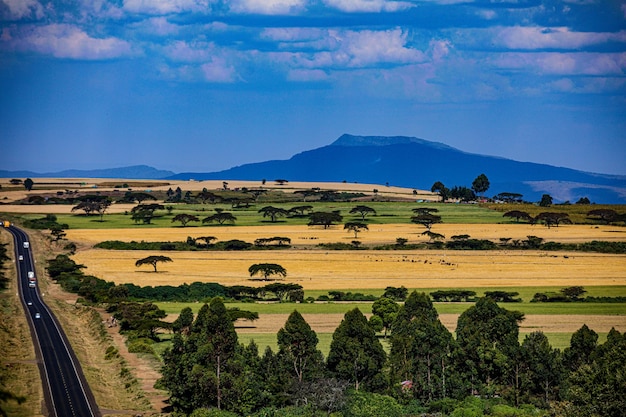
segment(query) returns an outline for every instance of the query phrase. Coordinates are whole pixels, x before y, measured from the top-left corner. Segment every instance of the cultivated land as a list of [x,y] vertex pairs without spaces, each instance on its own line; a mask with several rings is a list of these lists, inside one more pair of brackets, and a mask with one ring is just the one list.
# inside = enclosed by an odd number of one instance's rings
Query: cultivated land
[[[310,203],[318,209],[341,210],[346,222],[360,219],[346,213],[358,203],[376,208],[377,215],[365,217],[370,227],[356,236],[339,225],[327,229],[308,227],[304,219],[285,219],[273,224],[257,212],[265,203],[241,210],[232,210],[229,205],[174,205],[172,213],[156,219],[152,225],[136,225],[126,213],[135,205],[112,205],[101,223],[96,216],[88,217],[71,213],[71,205],[0,205],[0,212],[31,218],[50,213],[57,215],[60,223],[68,223],[67,238],[77,244],[78,251],[72,259],[86,266],[85,272],[109,281],[141,285],[178,285],[197,281],[236,285],[261,286],[268,283],[249,280],[248,267],[255,263],[279,263],[289,272],[284,282],[299,283],[305,290],[305,297],[316,297],[332,290],[338,290],[380,295],[388,285],[428,292],[443,289],[472,289],[480,296],[484,291],[500,289],[519,292],[523,303],[503,304],[507,308],[521,311],[527,316],[520,328],[522,335],[538,330],[545,332],[554,346],[562,348],[568,345],[571,333],[586,324],[600,334],[602,341],[611,327],[626,332],[626,303],[529,303],[535,292],[557,291],[564,287],[581,285],[593,296],[626,296],[626,256],[585,252],[522,250],[469,251],[433,250],[372,250],[375,246],[395,244],[397,238],[406,238],[408,244],[425,243],[424,228],[409,221],[416,199],[425,200],[435,198],[426,192],[382,186],[350,184],[290,184],[283,186],[268,183],[267,187],[291,193],[298,188],[324,187],[330,189],[370,193],[376,187],[378,201],[326,203],[289,202],[271,205],[287,208]],[[434,225],[432,230],[447,237],[466,234],[475,239],[488,239],[497,243],[501,237],[521,241],[532,235],[554,242],[578,243],[592,240],[626,242],[626,226],[568,225],[551,228],[510,223],[499,212],[475,206],[437,205],[445,223]],[[357,306],[366,314],[371,314],[371,303],[259,304],[232,303],[233,307],[260,312],[259,321],[237,323],[240,342],[255,340],[262,351],[266,345],[276,348],[276,334],[293,309],[298,309],[319,336],[321,351],[327,352],[333,332],[347,311]],[[212,251],[126,251],[94,249],[92,245],[106,240],[137,241],[185,241],[190,237],[215,236],[218,242],[237,239],[252,243],[255,239],[281,236],[291,238],[290,249],[216,252]],[[135,190],[164,191],[179,186],[185,190],[219,189],[223,182],[174,182],[160,185],[156,182],[73,180],[84,194],[108,190],[123,182]],[[234,213],[238,219],[235,226],[207,226],[196,223],[186,228],[170,221],[174,214],[192,213],[201,218],[210,215],[217,206]],[[443,323],[454,332],[458,316],[473,303],[435,303]],[[149,255],[163,255],[172,258],[173,263],[159,264],[157,274],[150,266],[136,267],[134,261]],[[1,182],[0,202],[13,202],[25,197],[25,192]],[[169,315],[167,320],[174,320],[183,307],[190,306],[196,312],[202,303],[158,303]],[[335,251],[317,247],[321,243],[350,243],[356,239],[367,249]],[[63,246],[41,240],[36,248],[47,246],[50,254],[40,259],[40,266]],[[259,187],[260,183],[229,181],[229,187]],[[138,378],[154,379],[154,373],[136,370]],[[36,193],[52,193],[57,184]],[[384,199],[401,200],[387,204]],[[51,293],[61,298],[59,290]],[[148,392],[150,384],[142,384]],[[110,408],[123,408],[116,404]]]

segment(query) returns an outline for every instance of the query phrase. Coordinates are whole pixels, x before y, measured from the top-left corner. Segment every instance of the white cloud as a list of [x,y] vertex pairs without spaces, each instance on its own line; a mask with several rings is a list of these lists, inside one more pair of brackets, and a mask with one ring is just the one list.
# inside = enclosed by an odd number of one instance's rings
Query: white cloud
[[293,69],[288,72],[287,77],[287,81],[304,82],[314,82],[325,81],[329,79],[328,75],[325,71],[317,69],[307,70],[309,69]]
[[334,53],[336,63],[344,63],[348,66],[353,67],[361,67],[386,63],[393,64],[406,64],[420,62],[425,59],[424,55],[421,51],[407,47],[407,33],[400,29],[395,29],[386,31],[348,31],[335,33],[334,37],[340,41],[340,49]]
[[174,41],[163,48],[164,55],[173,61],[184,62],[201,62],[209,60],[215,53],[215,45],[210,42],[194,42]]
[[37,19],[41,19],[44,15],[44,9],[42,5],[36,0],[0,0],[0,4],[1,3],[5,4],[8,9],[9,13],[9,18],[18,20],[24,18],[29,18],[33,17]]
[[192,11],[208,11],[212,0],[124,0],[124,10],[132,13],[151,14],[161,15],[174,13],[178,13]]
[[595,53],[545,53],[506,53],[495,56],[491,61],[496,67],[507,69],[524,70],[539,74],[563,75],[622,76],[626,70],[626,53],[613,53],[609,54]]
[[167,18],[160,16],[162,17],[154,17],[140,22],[134,25],[142,30],[147,33],[154,34],[160,36],[165,36],[175,34],[180,31],[180,26],[170,23]]
[[236,79],[236,72],[234,67],[226,62],[227,61],[220,57],[214,57],[211,61],[201,65],[202,72],[206,81],[220,83],[233,83]]
[[405,10],[414,7],[413,3],[402,1],[376,0],[324,0],[324,3],[328,6],[344,12],[391,12]]
[[236,13],[247,14],[280,15],[298,14],[306,9],[306,0],[233,0],[229,6],[231,11]]
[[36,27],[30,27],[16,35],[11,36],[10,47],[15,50],[26,51],[33,51],[61,58],[92,60],[98,60],[115,58],[132,55],[131,45],[127,42],[114,37],[102,38],[93,38],[77,27],[63,24],[53,24],[48,26]]
[[543,49],[547,48],[556,49],[575,49],[587,46],[600,44],[608,42],[617,42],[626,43],[626,31],[622,31],[614,33],[574,32],[567,28],[563,27],[544,28],[538,27],[528,27],[517,26],[513,27],[496,28],[493,37],[493,42],[498,45],[513,49]]

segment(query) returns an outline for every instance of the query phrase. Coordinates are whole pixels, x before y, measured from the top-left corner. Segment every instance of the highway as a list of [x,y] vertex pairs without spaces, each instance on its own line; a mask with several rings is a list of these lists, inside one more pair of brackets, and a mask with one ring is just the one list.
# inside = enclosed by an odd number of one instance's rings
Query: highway
[[[32,249],[28,236],[23,230],[12,225],[4,229],[13,234],[15,245],[15,252],[19,294],[27,315],[27,319],[30,326],[43,384],[45,400],[47,408],[46,415],[53,417],[100,417],[100,413],[95,402],[93,395],[85,379],[79,363],[57,319],[48,308],[40,295],[38,284],[34,288],[29,286],[28,271],[36,272]],[[29,242],[27,249],[23,243]]]

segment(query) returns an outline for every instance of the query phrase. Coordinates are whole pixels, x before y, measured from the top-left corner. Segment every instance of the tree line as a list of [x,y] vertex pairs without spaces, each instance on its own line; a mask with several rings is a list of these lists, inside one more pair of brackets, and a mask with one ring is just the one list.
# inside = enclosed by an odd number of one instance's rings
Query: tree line
[[[443,326],[429,297],[425,293],[412,292],[403,305],[399,305],[388,329],[388,352],[384,348],[372,325],[358,308],[348,311],[334,332],[328,355],[324,357],[318,347],[318,336],[296,309],[277,333],[277,353],[268,347],[262,354],[254,342],[247,345],[239,344],[233,324],[221,299],[217,297],[201,308],[195,317],[189,309],[180,313],[171,347],[163,354],[163,375],[158,385],[168,390],[172,407],[182,415],[202,415],[199,410],[226,410],[238,415],[257,416],[278,415],[319,416],[333,413],[337,416],[418,415],[443,411],[448,415],[484,415],[455,413],[454,409],[477,402],[466,398],[481,399],[505,407],[518,407],[506,415],[596,416],[621,416],[626,406],[626,386],[623,373],[618,371],[626,366],[626,336],[613,329],[604,344],[598,344],[598,335],[585,325],[572,335],[570,346],[562,351],[552,348],[546,336],[540,332],[530,333],[519,343],[519,324],[524,319],[521,313],[500,308],[491,298],[481,298],[458,318],[455,336]],[[354,410],[355,401],[361,403],[360,414]],[[278,414],[280,409],[292,411]]]

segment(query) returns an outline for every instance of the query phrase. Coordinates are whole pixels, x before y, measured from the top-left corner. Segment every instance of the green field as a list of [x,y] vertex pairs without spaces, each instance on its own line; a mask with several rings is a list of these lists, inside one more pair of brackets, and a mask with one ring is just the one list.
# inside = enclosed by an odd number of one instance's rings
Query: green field
[[[224,204],[163,204],[174,207],[170,215],[164,210],[156,211],[156,216],[149,225],[137,224],[132,220],[130,214],[105,214],[102,222],[97,215],[86,216],[80,212],[73,214],[56,214],[58,223],[68,225],[70,229],[144,228],[182,227],[180,223],[172,223],[172,219],[175,215],[183,213],[195,215],[201,220],[215,213],[215,209],[222,209],[226,212],[230,212],[237,218],[235,226],[253,226],[283,224],[306,225],[309,218],[279,218],[276,223],[271,223],[269,218],[263,216],[258,210],[266,206],[270,205],[288,210],[296,206],[309,205],[313,206],[313,211],[330,211],[339,210],[344,222],[362,220],[360,215],[349,214],[350,210],[360,203],[350,202],[315,202],[309,203],[296,202],[292,203],[260,203],[248,208],[232,209],[230,205]],[[365,217],[367,224],[374,224],[411,223],[410,219],[413,214],[412,209],[419,207],[430,207],[438,209],[444,223],[459,224],[466,223],[479,224],[510,223],[510,219],[502,217],[502,213],[476,205],[398,202],[368,202],[364,204],[376,210],[376,214],[370,214]],[[192,222],[185,228],[192,229],[199,226],[221,227],[215,224],[196,222]],[[41,218],[41,215],[31,214],[19,215],[26,219]]]

